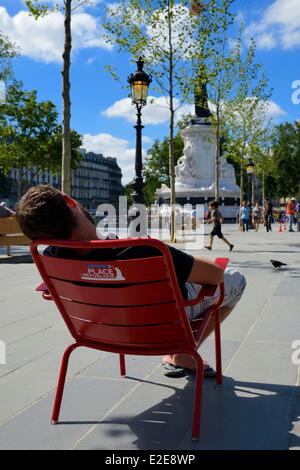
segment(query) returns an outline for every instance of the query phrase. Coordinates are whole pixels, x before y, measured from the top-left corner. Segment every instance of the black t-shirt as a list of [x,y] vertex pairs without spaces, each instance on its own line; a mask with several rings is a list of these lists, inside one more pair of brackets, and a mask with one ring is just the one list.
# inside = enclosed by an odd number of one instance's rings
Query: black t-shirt
[[266,203],[266,212],[264,212],[268,215],[272,215],[273,213],[273,204],[271,202],[267,202],[269,203]]
[[216,209],[212,211],[211,217],[214,218],[213,225],[214,227],[219,229],[221,226],[222,215],[220,211],[217,209]]
[[[86,255],[80,257],[81,260],[101,261],[110,260],[108,261],[140,258],[144,258],[161,255],[160,251],[154,247],[148,246],[134,246],[136,247],[120,248],[110,248],[98,250],[97,249],[93,250]],[[193,265],[194,257],[182,251],[168,245],[172,258],[178,282],[183,298],[187,300],[187,290],[185,286]],[[69,259],[79,258],[74,250],[61,247],[49,247],[44,250],[44,255],[54,257]]]

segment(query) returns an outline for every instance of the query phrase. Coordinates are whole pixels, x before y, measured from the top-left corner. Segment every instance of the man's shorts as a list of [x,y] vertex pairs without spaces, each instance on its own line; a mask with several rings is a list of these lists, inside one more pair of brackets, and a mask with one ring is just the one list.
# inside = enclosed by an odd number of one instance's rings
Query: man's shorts
[[223,235],[221,230],[221,226],[218,226],[214,227],[210,233],[210,237],[211,235],[212,237],[216,236],[221,239],[223,238]]
[[[224,273],[224,298],[222,306],[234,307],[241,297],[245,289],[246,285],[246,280],[243,274],[233,268],[227,268]],[[220,295],[220,288],[218,287],[214,295],[214,296],[204,299],[201,303],[191,307],[186,307],[186,311],[190,321],[198,317],[208,308],[213,305]],[[201,285],[193,283],[185,283],[188,293],[188,300],[194,299],[198,295],[200,290],[202,287]]]

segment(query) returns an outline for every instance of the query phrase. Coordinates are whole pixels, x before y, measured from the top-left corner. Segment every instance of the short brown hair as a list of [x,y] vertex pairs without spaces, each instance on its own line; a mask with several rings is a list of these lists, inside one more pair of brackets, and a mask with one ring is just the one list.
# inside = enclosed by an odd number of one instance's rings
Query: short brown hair
[[49,185],[37,185],[29,189],[19,202],[17,206],[16,215],[17,220],[24,234],[31,240],[40,239],[52,238],[63,239],[69,239],[76,225],[76,220],[72,211],[66,202],[63,193]]
[[215,200],[213,202],[212,200],[209,204],[210,207],[215,207],[213,208],[218,209],[219,205],[219,202]]

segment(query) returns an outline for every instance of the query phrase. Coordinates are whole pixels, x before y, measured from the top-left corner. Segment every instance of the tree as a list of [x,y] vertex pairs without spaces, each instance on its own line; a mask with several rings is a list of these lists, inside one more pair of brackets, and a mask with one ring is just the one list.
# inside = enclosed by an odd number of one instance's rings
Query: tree
[[10,42],[8,38],[0,31],[0,103],[5,101],[6,97],[6,89],[9,83],[13,78],[12,59],[17,56],[17,50],[14,44]]
[[68,194],[71,194],[71,156],[72,152],[71,139],[71,107],[70,90],[71,86],[70,81],[71,56],[72,44],[72,39],[71,22],[72,12],[82,5],[89,3],[89,0],[58,0],[54,7],[48,2],[39,0],[24,0],[31,14],[37,19],[54,11],[61,10],[64,14],[64,30],[65,34],[63,55],[62,78],[63,117],[62,124],[62,161],[61,165],[62,181],[62,191]]
[[[169,188],[170,184],[169,161],[169,140],[167,136],[161,141],[157,139],[147,153],[147,157],[144,168],[143,174],[145,182],[145,194],[147,203],[150,204],[154,202],[156,198],[155,195],[156,190],[163,184],[166,184]],[[180,133],[179,132],[175,135],[173,144],[174,146],[174,164],[176,165],[177,161],[183,154],[183,141]]]
[[268,154],[269,149],[268,144],[270,141],[270,133],[272,129],[272,122],[266,118],[267,104],[257,98],[251,98],[239,101],[235,99],[234,103],[227,107],[227,122],[226,120],[227,134],[229,139],[228,150],[229,155],[239,167],[238,172],[239,176],[240,196],[241,202],[244,198],[244,192],[245,172],[248,160],[251,158],[254,162],[255,166],[255,174],[261,176],[264,171],[268,171],[268,166],[263,163]]
[[1,168],[0,171],[0,198],[7,198],[10,194],[11,188],[11,184],[8,178],[2,173]]
[[224,103],[223,110],[223,127],[230,138],[231,142],[231,156],[240,166],[239,172],[240,178],[239,184],[241,190],[240,199],[243,199],[244,178],[246,163],[246,158],[251,157],[255,159],[255,154],[260,155],[264,154],[263,150],[264,144],[267,140],[266,132],[268,128],[272,127],[271,123],[267,118],[267,108],[272,92],[269,88],[269,84],[261,64],[255,62],[256,45],[253,39],[250,40],[250,44],[247,51],[243,53],[242,37],[244,25],[241,23],[238,39],[235,44],[234,53],[235,57],[234,62],[235,62],[234,71],[235,79],[232,86],[233,90],[233,95]]
[[13,76],[12,65],[11,61],[17,54],[17,50],[14,44],[0,31],[0,82],[6,83]]
[[300,123],[299,121],[292,123],[286,122],[275,127],[273,139],[273,150],[274,168],[272,172],[276,188],[276,192],[279,197],[296,196],[300,188],[300,181],[299,177],[300,171]]
[[[146,64],[147,70],[152,76],[155,86],[154,91],[166,97],[166,106],[169,111],[168,164],[171,197],[170,198],[171,206],[175,205],[175,152],[174,147],[175,125],[175,113],[179,108],[193,93],[195,81],[192,71],[192,63],[199,54],[199,43],[204,41],[203,37],[210,33],[211,17],[204,12],[205,18],[201,29],[199,17],[191,15],[187,6],[190,2],[170,0],[123,0],[117,4],[108,7],[104,27],[107,31],[106,41],[117,46],[119,52],[124,51],[128,53],[135,59],[142,55]],[[171,214],[171,239],[175,242],[174,210]],[[112,75],[116,78],[117,74],[114,69]]]
[[[194,15],[199,15],[203,16],[203,12],[207,10],[211,20],[209,25],[205,22],[205,27],[210,28],[210,33],[204,36],[205,40],[203,41],[203,33],[200,31],[198,61],[195,61],[195,73],[198,78],[195,91],[197,96],[202,96],[205,100],[207,95],[203,96],[203,85],[207,86],[208,98],[213,108],[212,121],[215,130],[216,140],[215,169],[215,199],[219,200],[219,173],[220,151],[220,143],[223,132],[223,108],[226,102],[230,99],[234,85],[235,77],[236,60],[235,47],[229,47],[229,29],[233,24],[235,16],[230,10],[234,0],[212,0],[205,5],[196,0],[191,0],[191,9]],[[206,103],[198,103],[202,106]],[[232,40],[232,46],[235,44]]]
[[[49,101],[37,101],[37,91],[24,91],[21,82],[14,82],[7,90],[6,102],[0,105],[0,166],[3,172],[7,173],[14,168],[18,168],[21,173],[20,184],[20,194],[22,191],[22,173],[24,168],[34,168],[38,171],[49,171],[53,173],[60,173],[60,157],[62,137],[62,131],[61,126],[57,123],[58,113],[54,104]],[[79,150],[81,143],[81,138],[76,132],[72,131],[71,136],[73,159],[72,159],[74,167],[81,158]]]

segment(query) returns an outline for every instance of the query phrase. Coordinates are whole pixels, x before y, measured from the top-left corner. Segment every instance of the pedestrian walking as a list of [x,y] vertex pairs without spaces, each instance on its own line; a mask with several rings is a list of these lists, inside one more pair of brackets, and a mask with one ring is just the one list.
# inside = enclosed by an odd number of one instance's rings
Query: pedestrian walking
[[247,231],[248,233],[250,222],[250,217],[251,211],[249,206],[248,206],[246,201],[243,201],[242,206],[240,209],[240,218],[242,226],[242,230],[243,232]]
[[268,232],[272,231],[273,213],[273,206],[272,202],[268,199],[265,200],[264,209],[264,221],[266,229],[267,233]]
[[252,214],[253,225],[256,232],[258,232],[259,228],[259,225],[261,221],[262,215],[262,211],[260,207],[258,202],[257,201],[253,209]]
[[205,221],[204,223],[211,223],[213,224],[213,228],[211,232],[210,233],[210,240],[209,245],[205,246],[206,249],[210,250],[212,249],[213,241],[214,237],[216,236],[229,246],[231,252],[234,247],[234,245],[229,242],[224,236],[222,232],[222,227],[223,217],[221,213],[218,209],[219,205],[218,201],[214,201],[209,204],[209,205],[211,212],[211,218]]
[[294,232],[293,228],[295,212],[296,212],[296,199],[294,198],[290,198],[292,199],[289,199],[286,209],[286,213],[288,224],[288,231],[290,232]]
[[296,220],[297,233],[298,232],[300,232],[300,203],[297,203],[296,206],[296,208],[294,216]]

